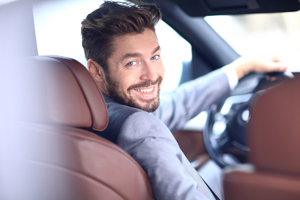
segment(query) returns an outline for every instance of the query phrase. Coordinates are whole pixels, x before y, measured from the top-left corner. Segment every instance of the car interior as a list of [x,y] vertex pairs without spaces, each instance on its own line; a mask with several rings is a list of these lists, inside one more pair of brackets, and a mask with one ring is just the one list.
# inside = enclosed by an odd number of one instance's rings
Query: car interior
[[225,171],[224,184],[225,199],[244,199],[248,200],[253,199],[299,199],[300,193],[299,162],[298,155],[299,127],[298,123],[295,119],[299,118],[299,105],[300,95],[299,91],[300,83],[300,78],[295,78],[294,80],[286,82],[268,91],[259,98],[251,110],[251,119],[249,122],[248,145],[251,150],[248,156],[248,161],[251,165],[245,165],[241,167],[237,166],[229,168]]
[[[0,195],[1,199],[154,199],[150,183],[145,172],[132,157],[116,145],[96,135],[92,131],[100,131],[105,129],[109,120],[106,106],[102,95],[86,68],[74,55],[44,55],[39,52],[38,32],[36,26],[37,22],[33,7],[39,4],[52,2],[45,0],[12,1],[8,0],[0,3],[0,52],[1,56],[0,65],[3,76],[0,81],[2,96],[0,103],[1,113],[0,118],[2,130],[1,135],[0,173],[1,177],[0,186],[3,190]],[[182,150],[193,165],[221,199],[231,200],[238,199],[290,199],[300,199],[300,151],[298,143],[300,139],[299,130],[300,74],[295,71],[283,73],[266,74],[275,77],[275,81],[267,80],[265,74],[250,74],[242,79],[229,98],[220,100],[219,105],[213,105],[206,110],[203,127],[194,129],[187,126],[182,130],[172,133]],[[223,1],[219,0],[189,0],[185,1],[175,0],[144,0],[145,2],[156,3],[161,9],[164,21],[182,37],[191,44],[191,60],[182,63],[182,71],[178,85],[225,66],[241,55],[205,21],[205,16],[289,12],[299,11],[300,7],[300,0],[280,0],[276,1],[264,0]],[[226,121],[226,127],[217,134],[214,133],[216,125]]]
[[[23,105],[28,110],[20,115],[20,125],[26,134],[18,136],[28,148],[18,156],[25,160],[21,164],[26,174],[20,177],[15,177],[24,188],[28,182],[33,184],[40,191],[26,190],[17,194],[21,197],[24,195],[31,199],[77,199],[153,199],[151,187],[146,174],[133,158],[116,145],[105,139],[94,134],[92,130],[100,131],[106,128],[108,121],[108,114],[104,99],[86,68],[75,60],[63,57],[45,56],[36,56],[21,62],[33,73],[21,79],[28,84],[21,88],[30,94]],[[51,194],[48,198],[45,194]]]

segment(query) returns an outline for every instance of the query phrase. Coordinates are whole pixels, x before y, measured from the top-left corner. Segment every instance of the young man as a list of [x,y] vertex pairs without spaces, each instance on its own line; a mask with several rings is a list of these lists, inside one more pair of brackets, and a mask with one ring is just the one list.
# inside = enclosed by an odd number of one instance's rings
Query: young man
[[160,102],[159,97],[159,91],[164,75],[164,69],[160,54],[161,50],[156,37],[154,27],[161,18],[161,13],[155,5],[145,4],[136,5],[112,2],[105,2],[96,10],[89,14],[82,24],[82,42],[87,60],[87,66],[96,83],[103,94],[107,104],[109,115],[109,124],[106,130],[98,134],[114,142],[126,151],[143,167],[149,178],[156,199],[215,199],[213,195],[190,164],[180,149],[171,132],[181,129],[185,122],[212,104],[229,95],[230,91],[237,83],[238,79],[251,72],[285,71],[285,67],[275,59],[264,61],[241,58],[222,69],[217,70],[205,76],[181,85],[171,97]]

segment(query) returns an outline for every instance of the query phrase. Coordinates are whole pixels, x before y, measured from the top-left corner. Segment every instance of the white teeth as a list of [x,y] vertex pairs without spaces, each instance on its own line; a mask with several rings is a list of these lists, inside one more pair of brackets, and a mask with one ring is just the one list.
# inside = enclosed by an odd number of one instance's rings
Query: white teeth
[[153,87],[149,89],[136,89],[136,91],[144,93],[148,93],[152,91],[154,88]]

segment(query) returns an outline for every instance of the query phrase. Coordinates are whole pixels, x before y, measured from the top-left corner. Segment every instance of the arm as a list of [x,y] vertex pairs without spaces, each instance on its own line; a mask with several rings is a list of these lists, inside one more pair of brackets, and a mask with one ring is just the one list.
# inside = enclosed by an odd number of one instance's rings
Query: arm
[[[212,104],[217,103],[231,94],[229,89],[233,89],[237,83],[237,81],[246,75],[253,72],[259,73],[263,73],[276,71],[283,72],[288,68],[276,57],[272,57],[268,59],[264,58],[257,58],[241,57],[236,60],[225,67],[228,69],[222,70],[223,69],[216,70],[204,76],[181,85],[171,97],[166,99],[162,99],[160,107],[153,114],[162,120],[169,128],[172,132],[181,129],[187,121],[195,116]],[[236,81],[232,81],[231,76],[226,72],[233,71],[236,73]],[[228,68],[232,68],[229,71]]]
[[199,192],[197,188],[198,184],[183,165],[184,160],[186,159],[180,149],[172,134],[162,122],[154,116],[145,112],[136,112],[126,119],[126,120],[122,127],[118,137],[117,144],[132,156],[142,167],[148,175],[154,193],[155,199],[177,200],[187,199],[191,200],[195,199],[209,199],[205,196],[205,191],[208,187],[202,188],[204,192]]
[[235,69],[235,70],[239,80],[240,79],[246,75],[253,72],[260,73],[265,73],[277,71],[280,72],[284,72],[287,68],[283,62],[277,57],[265,58],[253,58],[244,56],[237,59],[229,65]]

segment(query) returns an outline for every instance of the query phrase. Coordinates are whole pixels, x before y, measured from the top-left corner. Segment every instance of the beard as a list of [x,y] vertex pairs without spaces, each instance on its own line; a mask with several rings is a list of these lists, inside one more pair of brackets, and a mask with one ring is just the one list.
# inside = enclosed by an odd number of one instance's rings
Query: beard
[[106,78],[107,82],[106,87],[110,97],[111,98],[115,101],[121,104],[136,108],[143,110],[147,112],[154,112],[158,107],[160,102],[159,99],[160,89],[157,90],[157,95],[155,98],[144,100],[139,99],[139,100],[133,98],[130,94],[130,90],[132,90],[136,88],[144,87],[148,87],[153,85],[157,85],[159,87],[162,81],[162,76],[158,77],[155,81],[146,80],[138,84],[131,85],[127,90],[127,93],[126,93],[120,89],[118,81],[114,81],[110,78],[109,74]]

